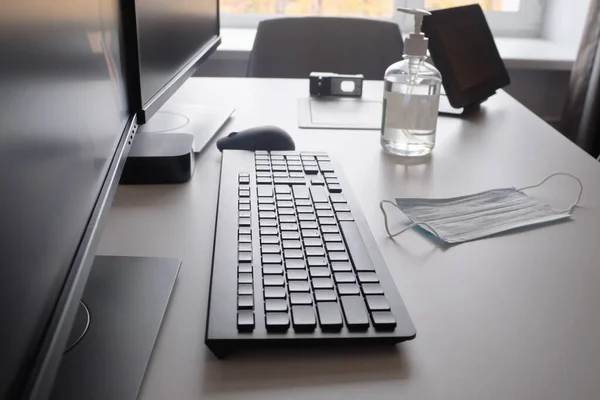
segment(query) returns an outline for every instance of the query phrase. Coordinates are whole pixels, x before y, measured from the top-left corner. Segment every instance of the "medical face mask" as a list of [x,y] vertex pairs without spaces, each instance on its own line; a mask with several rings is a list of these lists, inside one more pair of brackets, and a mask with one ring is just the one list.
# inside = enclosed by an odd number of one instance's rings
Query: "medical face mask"
[[[491,190],[471,195],[453,198],[439,199],[411,198],[397,198],[395,203],[388,201],[383,201],[380,205],[384,218],[386,231],[390,237],[395,237],[418,225],[445,242],[451,244],[466,242],[517,229],[569,218],[574,208],[579,204],[583,190],[583,186],[580,180],[572,175],[564,173],[556,173],[546,178],[540,184],[519,189],[509,188]],[[577,201],[566,210],[557,210],[537,199],[528,196],[522,191],[542,186],[548,179],[560,175],[566,175],[576,180],[581,185]],[[388,218],[383,204],[392,204],[403,212],[413,223],[396,233],[391,233],[388,226]]]

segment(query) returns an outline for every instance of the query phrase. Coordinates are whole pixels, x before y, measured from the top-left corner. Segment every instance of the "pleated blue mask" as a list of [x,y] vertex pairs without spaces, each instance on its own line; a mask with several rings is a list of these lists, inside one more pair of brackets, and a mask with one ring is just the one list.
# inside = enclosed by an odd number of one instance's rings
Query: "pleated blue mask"
[[[520,228],[528,227],[569,218],[573,210],[579,203],[583,190],[583,186],[580,180],[572,175],[564,173],[558,173],[550,176],[539,184],[521,189],[509,188],[491,190],[471,195],[459,197],[442,199],[410,198],[397,198],[395,203],[388,201],[381,202],[380,206],[384,216],[385,226],[387,232],[390,237],[395,237],[414,227],[419,226],[440,239],[446,243],[453,244],[471,241]],[[580,184],[580,191],[576,202],[566,210],[557,210],[536,198],[530,197],[522,191],[541,186],[549,179],[558,175],[565,175],[573,178]],[[413,223],[396,233],[391,233],[388,226],[388,218],[384,208],[385,203],[394,205],[404,213]]]

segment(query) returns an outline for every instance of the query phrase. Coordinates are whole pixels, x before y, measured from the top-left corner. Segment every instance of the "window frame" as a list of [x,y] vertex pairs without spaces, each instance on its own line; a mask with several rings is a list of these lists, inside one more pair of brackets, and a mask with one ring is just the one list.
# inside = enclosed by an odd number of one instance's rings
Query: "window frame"
[[[521,10],[515,13],[497,12],[484,12],[494,36],[507,37],[515,37],[532,38],[541,37],[543,26],[544,13],[547,0],[521,0]],[[259,14],[249,13],[245,14],[237,13],[226,13],[221,10],[221,28],[230,28],[255,29],[261,20],[274,18],[289,17],[289,15],[271,14]],[[413,21],[411,17],[395,12],[391,18],[379,18],[377,19],[391,20],[398,23],[403,33],[410,32],[413,28]],[[424,8],[425,0],[394,0],[394,7]]]

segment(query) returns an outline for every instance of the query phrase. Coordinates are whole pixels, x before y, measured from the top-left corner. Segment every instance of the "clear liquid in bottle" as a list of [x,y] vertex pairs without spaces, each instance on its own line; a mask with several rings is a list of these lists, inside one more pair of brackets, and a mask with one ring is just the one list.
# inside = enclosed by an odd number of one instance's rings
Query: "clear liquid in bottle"
[[384,80],[384,93],[381,144],[385,151],[391,154],[402,156],[423,156],[429,154],[435,146],[435,142],[440,94],[441,90],[441,74],[431,65],[424,61],[426,57],[406,57],[405,59],[390,66],[386,72]]

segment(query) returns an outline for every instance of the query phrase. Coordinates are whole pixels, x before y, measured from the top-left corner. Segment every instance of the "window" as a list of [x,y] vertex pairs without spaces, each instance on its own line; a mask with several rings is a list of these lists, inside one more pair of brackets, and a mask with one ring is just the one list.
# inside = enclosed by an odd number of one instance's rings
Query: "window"
[[[541,33],[545,0],[404,0],[407,6],[413,8],[437,9],[479,3],[483,9],[492,31],[497,36],[539,37]],[[401,27],[408,27],[405,17],[400,21]]]
[[497,35],[535,37],[540,35],[544,0],[367,0],[221,0],[221,18],[223,27],[254,28],[260,20],[280,16],[323,15],[321,16],[351,16],[397,20],[405,33],[410,27],[410,19],[397,15],[395,8],[401,6],[405,7],[434,9],[479,3],[485,11],[492,30]]

